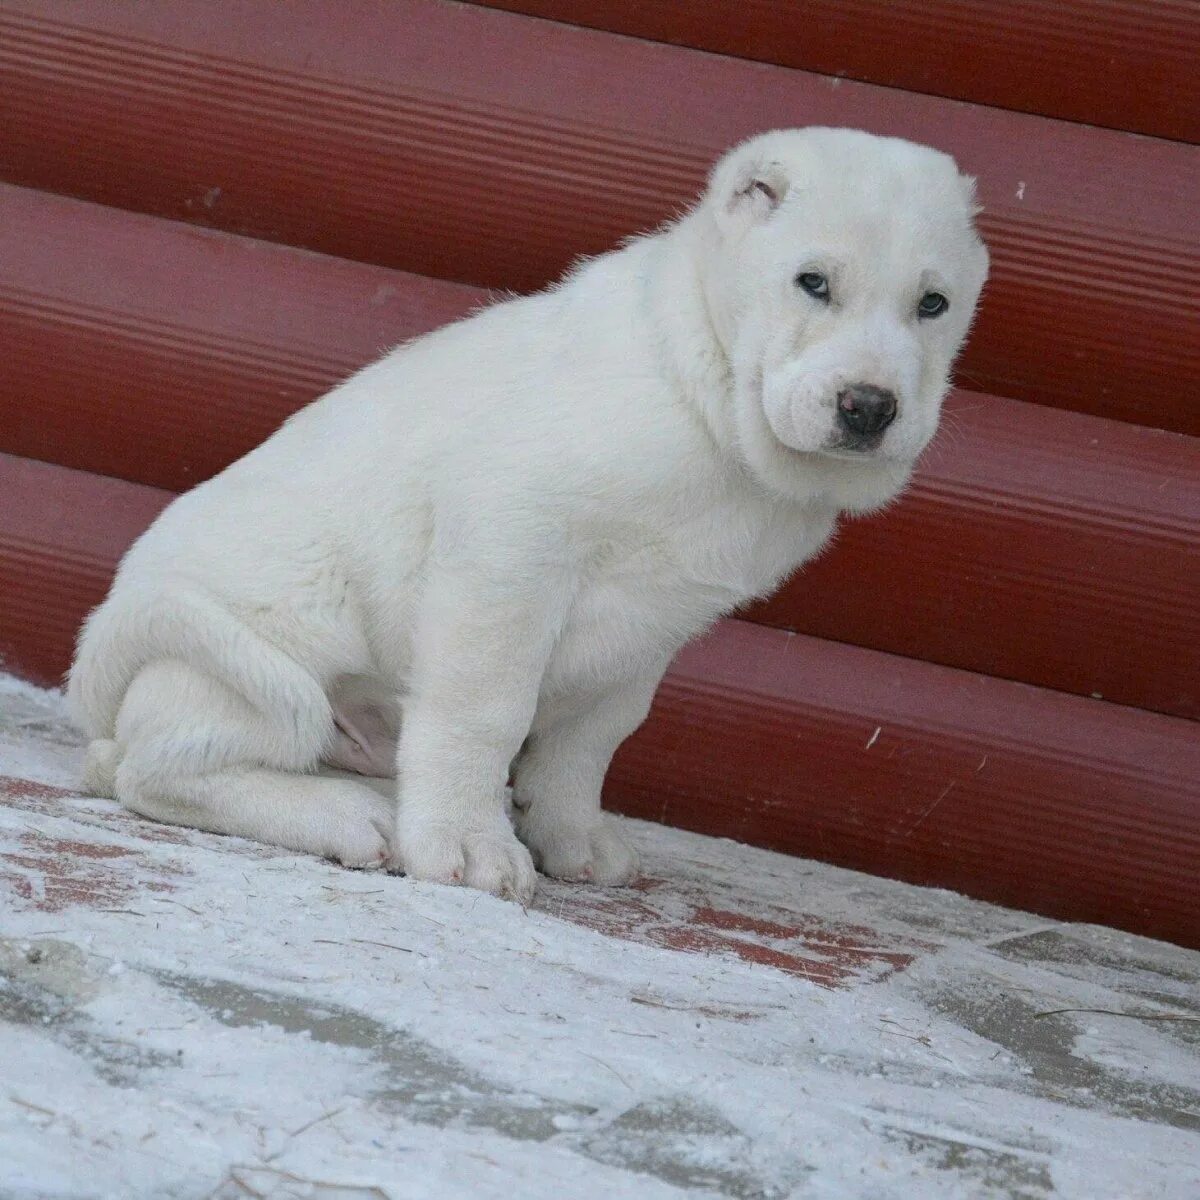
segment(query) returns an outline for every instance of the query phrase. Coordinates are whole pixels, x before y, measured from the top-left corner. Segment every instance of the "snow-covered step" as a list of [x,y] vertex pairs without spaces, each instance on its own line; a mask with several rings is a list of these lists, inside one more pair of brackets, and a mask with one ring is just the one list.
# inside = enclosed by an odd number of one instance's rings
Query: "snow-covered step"
[[611,1200],[784,1200],[785,1196],[1194,1200],[1200,1134],[1196,1127],[1200,1059],[1193,1039],[1200,954],[1093,926],[1071,925],[647,823],[629,822],[646,871],[636,888],[608,891],[544,881],[528,911],[486,895],[339,867],[234,839],[154,824],[72,791],[80,747],[62,718],[61,700],[0,678],[0,1064],[0,1193],[9,1196],[357,1200],[443,1196],[533,1200],[602,1195]]

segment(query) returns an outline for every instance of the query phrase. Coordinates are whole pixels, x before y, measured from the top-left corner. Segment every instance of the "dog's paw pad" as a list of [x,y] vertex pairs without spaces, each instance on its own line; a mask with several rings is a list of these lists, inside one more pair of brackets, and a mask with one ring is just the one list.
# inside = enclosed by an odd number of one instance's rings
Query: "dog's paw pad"
[[424,881],[453,885],[463,885],[526,904],[532,897],[536,882],[536,873],[529,853],[506,826],[483,830],[464,830],[442,826],[427,826],[401,832],[399,864],[407,876]]
[[556,830],[546,836],[529,840],[542,872],[554,878],[577,882],[590,882],[606,886],[618,886],[628,884],[636,877],[639,865],[637,853],[612,822],[605,819],[589,828],[580,830]]

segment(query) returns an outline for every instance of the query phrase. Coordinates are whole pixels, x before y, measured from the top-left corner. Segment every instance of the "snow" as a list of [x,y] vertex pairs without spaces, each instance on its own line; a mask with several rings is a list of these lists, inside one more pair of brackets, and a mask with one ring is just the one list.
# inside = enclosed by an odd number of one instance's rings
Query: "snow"
[[[0,1197],[520,1197],[801,1197],[808,1198],[1077,1197],[1083,1200],[1200,1197],[1200,954],[1095,927],[1075,926],[645,823],[628,823],[643,855],[645,878],[636,888],[609,893],[544,881],[529,911],[478,893],[355,871],[248,842],[143,822],[109,802],[76,795],[80,743],[63,718],[61,696],[0,678]],[[1038,1015],[1062,1007],[1188,1018],[1154,1021],[1083,1012]]]

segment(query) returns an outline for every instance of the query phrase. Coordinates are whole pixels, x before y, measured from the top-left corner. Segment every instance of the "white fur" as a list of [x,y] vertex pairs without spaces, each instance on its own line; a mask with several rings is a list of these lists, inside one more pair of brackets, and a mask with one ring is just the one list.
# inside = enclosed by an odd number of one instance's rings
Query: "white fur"
[[[579,266],[551,291],[502,303],[394,351],[292,418],[262,446],[174,503],[124,557],[109,597],[87,620],[69,685],[76,712],[91,739],[87,783],[146,815],[371,865],[389,862],[422,879],[464,883],[525,900],[535,887],[532,854],[548,874],[615,884],[632,878],[636,856],[600,811],[600,786],[614,749],[643,719],[664,668],[681,645],[743,600],[767,593],[826,542],[840,512],[875,509],[897,495],[935,429],[951,362],[966,333],[988,266],[973,224],[972,188],[948,157],[919,145],[848,131],[815,129],[764,134],[725,156],[696,208],[674,225]],[[836,394],[855,381],[892,389],[899,413],[871,453],[838,449]],[[917,320],[917,300],[931,287],[950,297],[950,311],[936,320]],[[396,814],[366,777],[384,774],[395,753],[399,783]],[[801,271],[825,273],[832,295],[825,305],[796,288]],[[518,841],[503,803],[511,763]]]

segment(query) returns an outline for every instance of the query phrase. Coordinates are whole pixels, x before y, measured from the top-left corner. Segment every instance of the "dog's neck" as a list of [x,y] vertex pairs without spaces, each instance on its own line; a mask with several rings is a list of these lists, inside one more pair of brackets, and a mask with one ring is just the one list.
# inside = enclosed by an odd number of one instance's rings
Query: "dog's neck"
[[650,327],[656,331],[660,356],[671,379],[719,448],[733,446],[736,440],[731,417],[734,382],[729,330],[722,327],[721,314],[712,304],[698,265],[705,261],[706,245],[714,236],[705,212],[697,209],[661,233],[647,239],[643,244],[656,269],[648,272],[646,298]]

